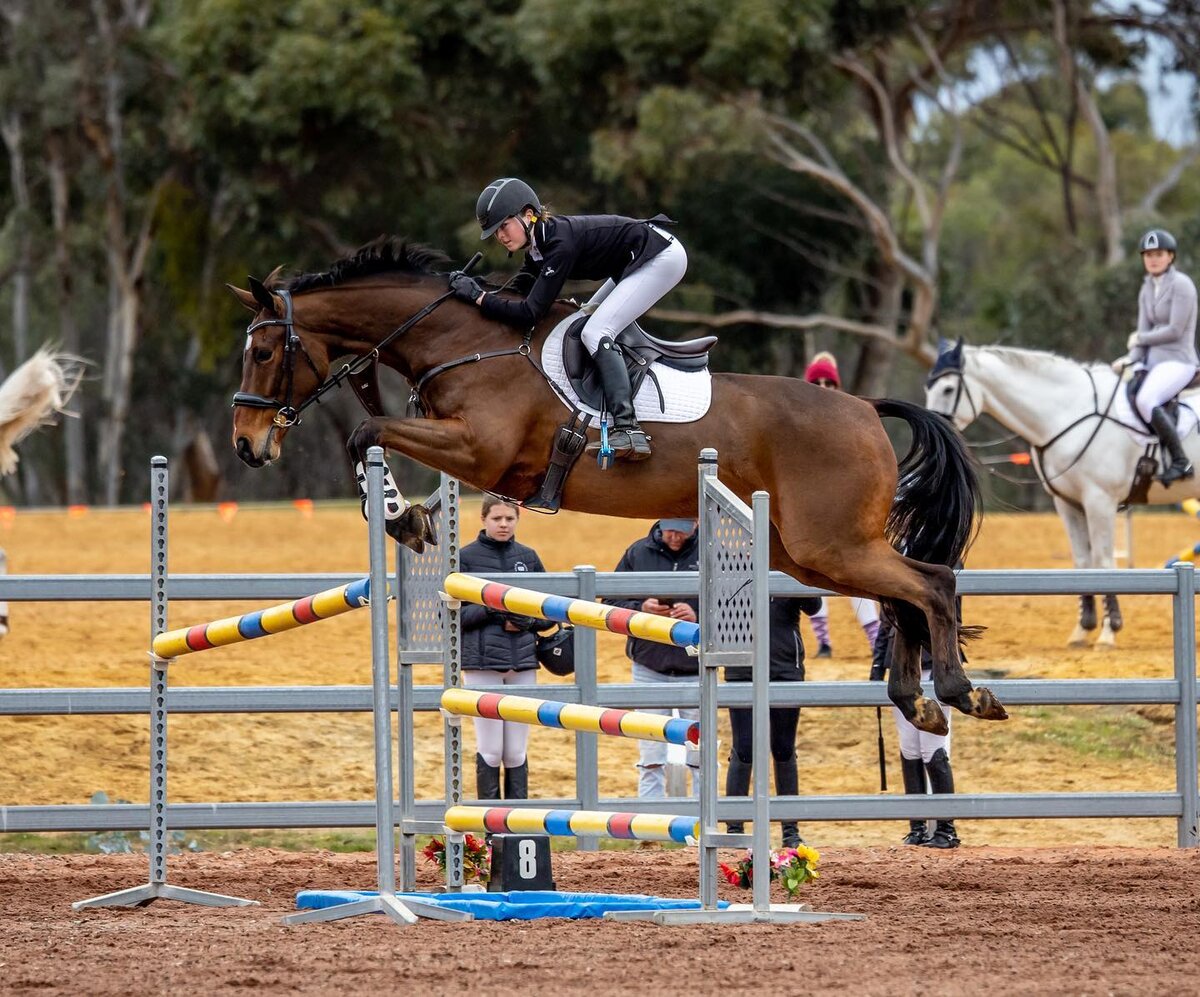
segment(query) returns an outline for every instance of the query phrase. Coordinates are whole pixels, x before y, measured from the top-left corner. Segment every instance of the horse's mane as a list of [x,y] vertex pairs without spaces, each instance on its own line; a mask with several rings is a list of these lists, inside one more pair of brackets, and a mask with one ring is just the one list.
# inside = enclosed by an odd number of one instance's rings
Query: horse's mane
[[386,274],[427,275],[435,272],[433,268],[448,265],[449,259],[442,251],[420,244],[411,242],[402,237],[383,235],[333,263],[327,271],[302,274],[288,278],[276,285],[297,294],[314,288],[338,286],[356,278]]
[[1101,361],[1082,361],[1049,351],[1026,348],[993,345],[972,347],[978,353],[991,354],[1011,365],[1034,372],[1041,372],[1049,360],[1076,367],[1090,368],[1103,367],[1107,369],[1109,365]]

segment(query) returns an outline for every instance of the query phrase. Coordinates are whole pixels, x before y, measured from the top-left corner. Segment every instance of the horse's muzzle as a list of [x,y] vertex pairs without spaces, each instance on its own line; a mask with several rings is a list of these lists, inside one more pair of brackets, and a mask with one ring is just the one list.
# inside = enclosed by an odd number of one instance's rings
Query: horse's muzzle
[[248,466],[256,468],[261,467],[268,463],[268,460],[256,454],[250,441],[246,436],[239,436],[235,446],[238,457]]

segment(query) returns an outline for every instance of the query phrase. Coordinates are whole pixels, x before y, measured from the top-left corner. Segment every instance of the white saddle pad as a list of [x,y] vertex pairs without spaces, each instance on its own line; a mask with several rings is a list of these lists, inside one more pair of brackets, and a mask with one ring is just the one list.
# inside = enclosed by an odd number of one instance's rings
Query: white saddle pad
[[[1122,384],[1113,402],[1111,413],[1112,417],[1121,423],[1126,430],[1134,439],[1143,444],[1157,442],[1157,437],[1144,429],[1139,415],[1133,411],[1129,403],[1126,385]],[[1184,439],[1200,425],[1200,420],[1195,407],[1200,398],[1200,393],[1193,391],[1181,394],[1176,424],[1176,429],[1180,439]]]
[[[655,362],[642,383],[634,400],[635,410],[639,423],[684,423],[701,419],[707,412],[711,403],[711,374],[707,369],[691,372],[678,370]],[[562,354],[562,342],[568,328],[579,316],[571,315],[558,324],[548,337],[542,349],[541,364],[547,375],[580,411],[599,417],[599,411],[581,402],[566,374]],[[659,392],[654,383],[655,376],[661,388],[665,411],[660,406]]]

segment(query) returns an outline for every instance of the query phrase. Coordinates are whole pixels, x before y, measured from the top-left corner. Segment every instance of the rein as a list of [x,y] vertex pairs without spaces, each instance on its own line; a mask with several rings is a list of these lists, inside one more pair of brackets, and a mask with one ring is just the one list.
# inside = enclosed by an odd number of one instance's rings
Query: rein
[[[233,395],[232,405],[256,408],[278,408],[274,420],[275,425],[285,429],[300,424],[300,414],[314,403],[319,403],[321,396],[378,360],[382,350],[426,317],[454,294],[448,291],[436,298],[387,335],[382,341],[370,350],[347,362],[334,374],[326,378],[312,395],[298,407],[292,406],[296,352],[301,353],[315,374],[320,377],[315,365],[294,328],[294,312],[291,292],[286,290],[275,291],[285,303],[285,314],[283,318],[266,319],[252,324],[247,330],[248,336],[258,329],[267,326],[281,325],[285,327],[284,352],[281,375],[286,381],[285,397],[281,407],[279,399],[239,391]],[[422,384],[431,375],[427,374],[422,379]],[[476,359],[482,359],[484,355],[476,355]],[[438,367],[432,373],[441,372]]]

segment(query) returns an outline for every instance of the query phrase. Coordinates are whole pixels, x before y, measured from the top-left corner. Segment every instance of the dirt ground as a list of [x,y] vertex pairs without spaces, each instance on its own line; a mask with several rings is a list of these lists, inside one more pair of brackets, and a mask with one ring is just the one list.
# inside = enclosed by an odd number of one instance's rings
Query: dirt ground
[[[368,714],[174,716],[170,728],[171,799],[178,802],[373,798],[371,723]],[[1170,708],[1110,708],[1015,708],[1008,723],[990,725],[955,717],[953,754],[959,788],[976,792],[1173,789]],[[967,598],[964,620],[989,627],[972,651],[970,667],[975,675],[1022,677],[1170,676],[1170,605],[1162,596],[1123,599],[1127,623],[1116,653],[1064,648],[1076,614],[1071,598]],[[101,791],[111,800],[145,801],[149,729],[141,716],[0,717],[0,804],[84,803]],[[319,504],[309,512],[287,505],[229,511],[181,507],[171,519],[170,568],[177,572],[366,571],[366,535],[355,504]],[[0,687],[145,686],[148,610],[142,603],[12,605],[12,633],[0,643]],[[172,670],[172,685],[370,684],[367,614],[351,614],[301,630],[181,659]],[[11,573],[146,572],[150,516],[141,510],[18,513],[0,525]],[[799,725],[803,793],[824,794],[877,792],[876,725],[871,710],[808,710]],[[649,524],[564,513],[554,517],[525,516],[518,535],[538,550],[550,571],[588,562],[607,570]],[[963,822],[959,830],[969,844],[1071,844],[1170,845],[1176,837],[1172,821]],[[1070,567],[1065,533],[1053,516],[989,515],[968,567]],[[866,678],[868,646],[844,599],[831,607],[835,657],[809,660],[810,679]],[[531,791],[536,795],[570,795],[574,774],[573,741],[559,731],[537,730],[531,738]],[[1194,542],[1200,523],[1170,510],[1137,516],[1135,549],[1141,565],[1154,565]],[[621,739],[601,740],[602,794],[636,795],[636,745]],[[440,719],[427,713],[418,717],[418,795],[439,798],[442,784]],[[896,840],[896,824],[859,823],[805,829],[806,838],[817,846],[886,844]],[[176,603],[171,606],[172,627],[245,612],[249,603]],[[621,639],[599,635],[601,681],[629,681]],[[894,727],[884,715],[892,792],[899,786]],[[417,683],[439,683],[440,670],[420,666]]]
[[[71,911],[70,902],[146,880],[145,858],[137,856],[0,857],[0,895],[5,901],[0,936],[0,991],[10,994],[174,994],[395,992],[436,995],[472,992],[590,995],[628,991],[634,978],[637,992],[897,995],[1041,994],[1122,995],[1195,993],[1200,963],[1194,940],[1200,927],[1196,856],[1176,849],[964,849],[948,853],[896,848],[831,848],[822,855],[822,876],[803,897],[818,909],[865,913],[866,921],[786,926],[672,927],[587,921],[422,923],[405,930],[376,915],[330,924],[280,925],[299,888],[367,887],[374,882],[373,856],[259,850],[173,858],[169,878],[174,883],[261,900],[261,906],[213,909],[161,901],[147,908]],[[560,889],[647,892],[670,896],[695,896],[695,852],[654,850],[556,854],[555,873]],[[743,901],[748,893],[722,886],[722,896]]]

